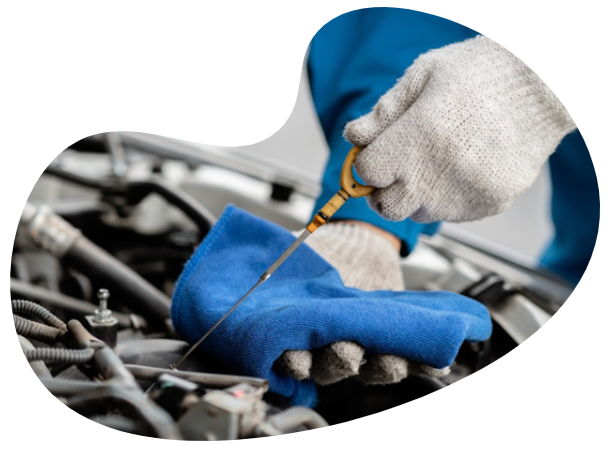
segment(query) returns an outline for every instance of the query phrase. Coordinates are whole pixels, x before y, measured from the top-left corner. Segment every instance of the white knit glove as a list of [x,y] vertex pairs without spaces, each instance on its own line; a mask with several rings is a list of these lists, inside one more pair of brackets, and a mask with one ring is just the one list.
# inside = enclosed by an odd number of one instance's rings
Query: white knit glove
[[575,129],[575,124],[561,103],[539,77],[515,56],[489,38],[479,36],[459,43],[449,45],[423,54],[409,67],[394,87],[381,97],[371,112],[347,124],[344,133],[346,140],[365,149],[356,159],[356,170],[366,183],[380,188],[369,197],[369,205],[385,218],[396,221],[410,218],[418,222],[447,221],[456,222],[476,220],[505,211],[516,198],[533,184],[548,157],[566,134]]
[[[340,222],[334,222],[321,227],[307,240],[307,244],[337,269],[345,285],[370,291],[375,290],[403,290],[404,286],[400,264],[400,256],[391,243],[378,233],[359,225]],[[410,373],[438,377],[445,375],[449,372],[449,368],[440,370],[408,361],[398,356],[387,354],[365,354],[365,350],[355,342],[339,341],[317,351],[287,351],[276,361],[276,369],[283,373],[299,380],[310,379],[321,385],[327,385],[355,375],[365,384],[387,384],[401,381]]]

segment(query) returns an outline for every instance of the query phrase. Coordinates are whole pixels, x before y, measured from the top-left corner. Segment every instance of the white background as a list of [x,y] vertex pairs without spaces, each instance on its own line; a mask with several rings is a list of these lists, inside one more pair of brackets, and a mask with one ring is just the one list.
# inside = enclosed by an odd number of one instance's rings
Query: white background
[[[43,1],[3,2],[0,13],[2,145],[4,160],[2,182],[4,210],[0,252],[7,296],[11,248],[19,215],[32,186],[50,161],[66,146],[85,136],[106,131],[141,131],[214,145],[239,146],[263,141],[281,128],[294,107],[304,54],[310,39],[322,25],[343,12],[375,4],[360,1],[310,2],[299,3],[261,0],[256,2],[149,1],[113,2]],[[504,45],[540,75],[564,103],[582,132],[595,163],[601,194],[601,231],[589,269],[566,305],[536,334],[506,357],[455,385],[411,403],[377,415],[325,429],[269,439],[207,444],[244,445],[251,447],[310,447],[315,444],[463,446],[468,447],[510,447],[559,446],[602,447],[608,445],[608,326],[609,308],[605,198],[609,187],[608,142],[609,114],[607,9],[602,2],[539,2],[515,0],[510,2],[424,0],[385,3],[439,15],[471,27]],[[3,440],[10,444],[85,445],[89,448],[144,443],[143,438],[115,432],[74,414],[51,396],[36,379],[19,350],[7,300],[1,311],[4,365],[2,369]],[[157,447],[177,446],[175,442],[147,440],[145,444]]]

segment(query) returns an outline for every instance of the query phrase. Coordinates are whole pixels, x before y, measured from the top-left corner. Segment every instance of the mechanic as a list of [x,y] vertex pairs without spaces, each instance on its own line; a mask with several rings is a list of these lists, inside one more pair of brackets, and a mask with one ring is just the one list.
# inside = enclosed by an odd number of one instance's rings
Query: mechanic
[[[353,144],[365,148],[356,160],[356,170],[365,183],[379,188],[370,198],[351,199],[334,215],[335,222],[322,227],[307,242],[338,269],[346,285],[368,290],[403,290],[400,259],[413,250],[420,233],[433,234],[441,221],[460,222],[477,220],[505,211],[517,197],[533,184],[549,157],[552,186],[551,212],[556,234],[541,258],[541,266],[576,284],[584,272],[594,248],[599,223],[599,198],[596,177],[586,145],[567,111],[540,78],[507,50],[471,29],[439,17],[409,10],[390,8],[375,8],[353,11],[333,19],[316,34],[310,46],[308,66],[313,101],[331,152],[323,177],[321,194],[313,210],[317,211],[335,193],[343,160]],[[305,351],[286,351],[279,364],[286,373],[298,379],[311,378],[320,384],[329,384],[358,373],[364,350],[351,342],[337,342],[317,356]],[[367,358],[367,365],[375,364],[379,374],[372,383],[391,383],[402,379],[404,361],[390,354]]]

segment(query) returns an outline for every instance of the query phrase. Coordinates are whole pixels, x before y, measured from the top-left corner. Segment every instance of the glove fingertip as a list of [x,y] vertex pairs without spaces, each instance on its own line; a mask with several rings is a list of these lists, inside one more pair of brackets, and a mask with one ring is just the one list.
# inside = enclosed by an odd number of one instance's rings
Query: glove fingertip
[[409,373],[407,360],[398,356],[390,354],[375,354],[368,357],[366,362],[361,369],[358,377],[361,382],[367,385],[381,385],[398,383],[407,377]]
[[370,113],[346,124],[343,135],[345,139],[354,145],[364,147],[371,144],[381,132],[380,128]]
[[278,372],[301,381],[309,378],[312,364],[312,354],[308,351],[293,351],[289,350],[284,352],[281,357],[277,359],[274,366]]
[[394,221],[401,221],[411,216],[417,209],[417,207],[412,206],[414,203],[403,189],[397,182],[388,187],[379,189],[367,198],[369,206],[377,213],[387,220]]

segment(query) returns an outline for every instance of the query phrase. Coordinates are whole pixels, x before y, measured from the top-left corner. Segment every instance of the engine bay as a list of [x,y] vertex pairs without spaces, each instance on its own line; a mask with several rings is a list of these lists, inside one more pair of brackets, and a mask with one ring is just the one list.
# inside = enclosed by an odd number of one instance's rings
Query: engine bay
[[475,299],[487,307],[493,320],[493,336],[485,342],[463,344],[449,375],[436,379],[412,374],[394,385],[364,385],[354,378],[319,388],[319,402],[314,408],[291,405],[285,398],[269,392],[267,379],[242,376],[212,360],[200,356],[186,359],[178,372],[169,368],[189,350],[189,344],[178,337],[169,319],[171,300],[177,278],[200,242],[204,239],[227,204],[234,204],[293,231],[302,228],[308,219],[317,189],[311,182],[279,171],[261,168],[230,153],[196,151],[174,140],[130,133],[108,133],[85,138],[65,150],[50,164],[33,190],[21,216],[11,260],[11,295],[15,326],[23,353],[41,382],[63,405],[100,424],[135,435],[178,440],[234,440],[287,434],[346,422],[396,407],[442,389],[498,360],[532,335],[562,306],[574,287],[552,275],[524,265],[460,235],[445,232],[423,238],[415,252],[404,260],[402,268],[407,290],[449,290]]

